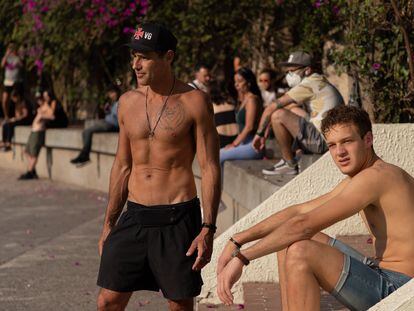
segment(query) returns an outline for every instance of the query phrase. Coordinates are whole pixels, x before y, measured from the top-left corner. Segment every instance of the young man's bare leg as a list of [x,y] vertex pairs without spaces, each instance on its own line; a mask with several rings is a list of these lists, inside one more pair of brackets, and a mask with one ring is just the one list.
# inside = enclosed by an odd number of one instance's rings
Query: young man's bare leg
[[102,288],[101,288],[98,295],[97,304],[97,311],[123,311],[126,307],[129,300],[133,292],[118,292]]
[[285,260],[286,286],[287,303],[289,311],[304,310],[320,310],[320,286],[328,292],[332,292],[341,274],[344,261],[344,254],[329,245],[312,240],[304,240],[295,243],[288,247]]
[[296,114],[285,109],[278,109],[272,114],[271,119],[273,131],[281,149],[282,156],[284,160],[288,161],[292,161],[294,156],[291,149],[292,144],[293,140],[299,133],[299,119],[300,117]]
[[[279,280],[279,284],[281,296],[282,308],[283,311],[288,311],[287,297],[286,290],[286,277],[285,260],[287,248],[283,250],[278,252],[277,253],[278,264]],[[327,235],[323,233],[319,232],[312,238],[312,240],[317,241],[324,244],[328,244],[331,238]]]
[[182,300],[168,300],[169,308],[170,311],[192,311],[194,307],[194,299],[192,298],[188,299]]

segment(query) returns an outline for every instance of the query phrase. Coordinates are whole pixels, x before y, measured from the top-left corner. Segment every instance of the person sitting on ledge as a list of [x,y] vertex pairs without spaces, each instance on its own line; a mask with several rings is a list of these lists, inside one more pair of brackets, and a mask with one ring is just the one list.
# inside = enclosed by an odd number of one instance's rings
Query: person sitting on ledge
[[[263,113],[255,136],[252,142],[254,149],[261,150],[265,147],[265,142],[270,133],[269,126],[272,130],[281,150],[282,158],[279,162],[269,168],[263,169],[262,173],[266,175],[294,175],[298,173],[298,162],[294,153],[300,149],[306,153],[323,154],[327,149],[323,136],[320,132],[320,123],[324,115],[328,110],[344,103],[340,93],[323,75],[316,73],[313,59],[311,55],[302,51],[291,52],[288,61],[278,64],[286,70],[286,80],[291,89],[268,106]],[[305,105],[310,117],[309,119],[307,114],[299,105]]]
[[105,110],[106,115],[104,119],[98,120],[91,126],[84,129],[82,133],[83,143],[83,147],[78,156],[70,161],[70,162],[78,167],[87,164],[90,160],[89,154],[91,150],[92,144],[92,137],[94,133],[103,132],[114,132],[119,131],[118,116],[117,118],[119,91],[117,88],[113,87],[108,90],[107,95],[111,103],[108,106],[107,104]]
[[[305,203],[294,205],[272,215],[249,229],[233,235],[225,247],[218,261],[218,296],[227,306],[233,302],[231,287],[240,278],[244,265],[257,258],[277,252],[279,277],[283,310],[320,310],[320,287],[332,294],[337,300],[352,310],[366,310],[409,281],[414,275],[414,225],[414,179],[406,171],[379,158],[373,148],[373,137],[370,120],[366,112],[359,108],[347,106],[339,106],[329,111],[322,122],[321,129],[334,162],[342,173],[348,176],[330,192]],[[345,244],[320,232],[322,230],[357,213],[360,214],[372,236],[376,257],[368,258]],[[261,240],[247,248],[241,249],[243,244],[257,240]]]

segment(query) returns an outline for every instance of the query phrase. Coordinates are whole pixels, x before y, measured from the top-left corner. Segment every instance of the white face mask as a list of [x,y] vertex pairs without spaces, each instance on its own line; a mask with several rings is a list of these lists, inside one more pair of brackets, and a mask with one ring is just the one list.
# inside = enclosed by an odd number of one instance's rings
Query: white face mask
[[294,87],[298,85],[301,81],[302,79],[300,75],[296,73],[292,72],[288,72],[286,75],[286,80],[289,87]]

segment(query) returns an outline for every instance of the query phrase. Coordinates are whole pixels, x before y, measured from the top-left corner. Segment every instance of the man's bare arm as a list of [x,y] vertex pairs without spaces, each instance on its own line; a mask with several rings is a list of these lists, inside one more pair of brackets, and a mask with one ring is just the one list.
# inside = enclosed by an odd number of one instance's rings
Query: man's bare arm
[[202,178],[201,184],[204,222],[216,224],[216,220],[221,191],[219,155],[219,147],[218,136],[214,122],[214,114],[212,106],[207,100],[207,97],[203,95],[201,98],[203,102],[200,105],[195,117],[195,127],[194,127],[196,143],[196,153],[198,162],[200,166]]
[[[202,179],[201,183],[203,214],[203,222],[211,224],[215,224],[217,215],[219,201],[221,192],[220,177],[219,152],[219,147],[218,136],[213,119],[213,110],[212,105],[207,101],[207,97],[202,92],[198,91],[195,95],[192,104],[194,120],[194,134],[196,142],[196,152],[201,171]],[[213,249],[213,243],[214,233],[207,228],[202,228],[200,233],[193,241],[186,255],[191,256],[197,248],[197,258],[192,268],[195,270],[201,270],[210,260]]]
[[[298,215],[306,213],[322,205],[341,192],[349,182],[348,177],[341,182],[332,190],[330,192],[312,200],[299,204],[293,205],[282,210],[270,216],[247,230],[234,234],[233,239],[238,243],[243,245],[244,244],[264,238],[282,225]],[[228,242],[220,256],[217,268],[218,275],[231,259],[231,255],[235,248],[235,244]]]
[[250,259],[255,259],[271,253],[276,252],[285,248],[297,241],[312,238],[313,235],[339,221],[347,218],[355,214],[370,204],[378,200],[381,192],[380,180],[378,172],[373,169],[367,169],[354,177],[345,186],[341,192],[321,205],[304,213],[298,214],[283,223],[257,243],[243,251],[246,257]]
[[281,225],[293,217],[298,216],[296,215],[307,213],[316,208],[327,202],[332,198],[339,194],[343,190],[350,180],[347,178],[342,181],[333,189],[329,192],[323,195],[309,201],[299,204],[293,205],[270,216],[252,227],[233,236],[235,240],[241,244],[243,244],[254,241],[260,239],[264,237],[273,231]]
[[130,142],[125,129],[122,118],[122,113],[123,107],[122,102],[124,99],[124,95],[120,99],[118,109],[118,118],[120,127],[117,152],[115,158],[111,171],[110,178],[108,206],[106,210],[101,238],[99,244],[100,254],[104,241],[115,224],[123,208],[128,196],[128,183],[132,165],[132,159],[131,155]]
[[262,133],[264,134],[266,129],[270,123],[273,112],[295,102],[291,97],[286,94],[283,95],[270,104],[263,112],[259,125],[257,133]]

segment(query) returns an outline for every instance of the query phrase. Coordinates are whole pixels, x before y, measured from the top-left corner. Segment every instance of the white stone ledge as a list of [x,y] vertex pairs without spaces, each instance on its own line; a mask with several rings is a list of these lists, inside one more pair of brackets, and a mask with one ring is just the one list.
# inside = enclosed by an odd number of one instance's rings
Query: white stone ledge
[[[61,129],[46,129],[45,146],[47,147],[60,149],[79,150],[83,147],[82,134],[82,128],[63,128]],[[94,133],[92,140],[92,152],[102,153],[115,156],[118,142],[118,132],[108,132],[106,133]],[[17,126],[15,129],[15,135],[14,142],[17,144],[24,145],[26,144],[31,130],[31,126]]]

